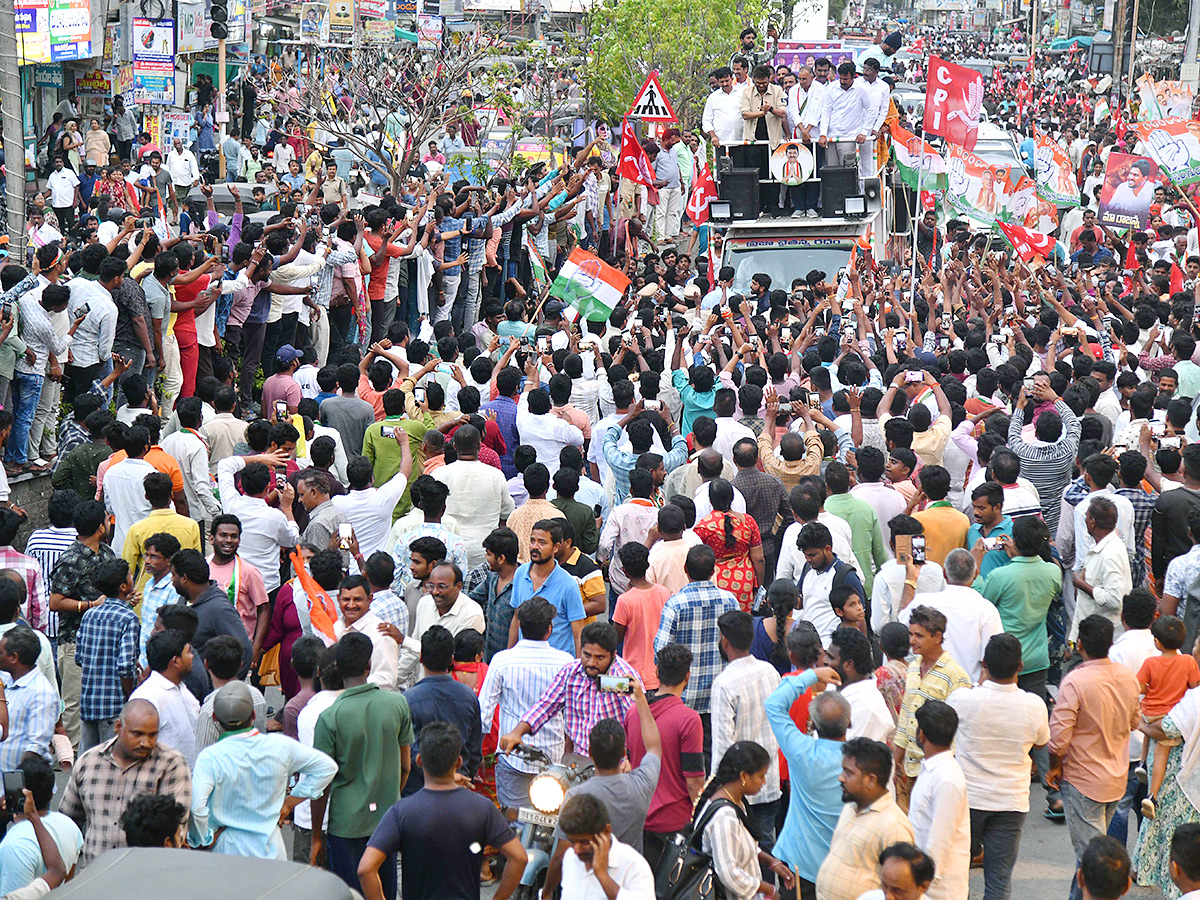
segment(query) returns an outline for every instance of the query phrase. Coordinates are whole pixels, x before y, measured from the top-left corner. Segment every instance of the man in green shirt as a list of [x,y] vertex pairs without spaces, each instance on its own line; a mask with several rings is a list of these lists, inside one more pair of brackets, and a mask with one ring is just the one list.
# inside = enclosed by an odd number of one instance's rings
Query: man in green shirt
[[[374,484],[384,484],[400,470],[402,452],[399,445],[395,442],[392,429],[400,428],[408,433],[414,475],[419,474],[424,463],[422,441],[426,432],[433,427],[432,417],[426,412],[422,419],[405,418],[405,395],[397,389],[390,389],[383,394],[382,401],[385,418],[368,426],[363,439],[363,455],[373,464]],[[393,521],[408,513],[412,507],[410,494],[411,478],[394,510]]]
[[851,548],[863,574],[864,587],[869,597],[872,591],[874,572],[889,559],[878,517],[873,507],[863,500],[852,496],[849,492],[850,486],[849,470],[842,462],[832,461],[828,465],[824,474],[828,494],[824,504],[825,511],[844,520],[850,525],[852,534]]
[[[1022,647],[1022,669],[1017,681],[1018,688],[1046,698],[1047,671],[1050,665],[1046,619],[1051,604],[1061,591],[1062,575],[1058,566],[1042,557],[1049,546],[1050,533],[1047,525],[1039,516],[1020,516],[1013,522],[1011,539],[1006,539],[1002,546],[1011,560],[1008,564],[994,569],[977,588],[984,597],[997,606],[1005,632],[1017,637]],[[1033,755],[1047,791],[1047,818],[1061,820],[1064,815],[1059,792],[1050,788],[1044,780],[1049,768],[1049,756],[1044,746],[1033,750]]]
[[[357,870],[368,841],[386,811],[398,801],[411,767],[410,750],[414,737],[409,707],[403,696],[367,683],[373,647],[372,639],[365,634],[352,631],[344,635],[335,646],[336,665],[345,688],[334,704],[317,719],[313,745],[338,763],[338,772],[324,795],[312,802],[313,825],[311,863],[320,866],[327,843],[321,827],[328,805],[328,869],[361,894]],[[396,897],[396,862],[393,856],[381,872],[385,897]]]

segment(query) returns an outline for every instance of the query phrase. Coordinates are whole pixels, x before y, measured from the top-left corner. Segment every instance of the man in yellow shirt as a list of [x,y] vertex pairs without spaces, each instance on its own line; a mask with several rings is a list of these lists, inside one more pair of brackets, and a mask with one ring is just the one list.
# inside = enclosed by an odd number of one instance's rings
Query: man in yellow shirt
[[128,564],[133,575],[136,590],[140,592],[149,576],[144,567],[145,541],[154,534],[165,533],[175,537],[183,549],[201,549],[199,524],[189,517],[178,514],[171,509],[173,487],[171,477],[161,472],[152,472],[144,478],[145,495],[152,508],[150,514],[131,525],[126,534],[122,555]]
[[919,471],[920,490],[913,499],[911,506],[915,509],[923,498],[929,502],[925,509],[912,514],[925,528],[927,560],[941,565],[951,550],[966,546],[966,539],[971,523],[967,516],[955,508],[946,500],[950,487],[950,474],[942,465],[927,465]]

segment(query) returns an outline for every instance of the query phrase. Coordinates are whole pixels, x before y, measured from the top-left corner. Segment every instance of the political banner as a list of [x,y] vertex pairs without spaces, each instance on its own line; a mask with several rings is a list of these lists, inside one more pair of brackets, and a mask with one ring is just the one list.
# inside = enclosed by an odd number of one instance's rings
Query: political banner
[[1149,122],[1142,122],[1133,126],[1139,138],[1139,149],[1144,143],[1148,155],[1171,181],[1180,187],[1200,182],[1200,122],[1180,117],[1172,117]]
[[438,16],[419,14],[417,18],[418,49],[435,49],[441,44],[443,20]]
[[1056,205],[1079,206],[1079,188],[1070,159],[1058,144],[1048,136],[1039,132],[1035,136],[1035,157],[1037,192],[1038,196]]
[[1149,74],[1143,74],[1136,82],[1139,103],[1138,120],[1144,122],[1170,117],[1190,118],[1194,97],[1193,85],[1185,81],[1154,81]]
[[957,144],[969,150],[974,147],[981,115],[984,90],[981,73],[943,60],[935,56],[930,58],[924,112],[923,127],[926,135],[940,135],[952,144]]
[[1151,159],[1111,151],[1106,165],[1099,203],[1098,221],[1102,224],[1141,230],[1146,227],[1154,194],[1154,189],[1159,179],[1158,165]]
[[311,2],[301,4],[300,32],[302,41],[328,43],[328,3]]
[[175,105],[175,36],[173,19],[152,20],[144,18],[134,18],[132,22],[133,52],[133,87],[135,103],[148,104]]
[[944,197],[946,202],[961,216],[980,226],[991,227],[999,221],[1024,223],[1031,210],[1036,210],[1036,183],[1021,170],[1010,167],[993,165],[961,147],[949,144],[946,155],[947,185]]

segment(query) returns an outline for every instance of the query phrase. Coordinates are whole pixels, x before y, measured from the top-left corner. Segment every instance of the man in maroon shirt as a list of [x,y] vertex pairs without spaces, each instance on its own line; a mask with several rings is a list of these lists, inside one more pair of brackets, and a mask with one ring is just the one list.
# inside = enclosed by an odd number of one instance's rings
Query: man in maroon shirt
[[[688,647],[675,643],[664,646],[657,654],[658,689],[650,699],[650,708],[660,733],[662,745],[661,768],[657,787],[651,799],[643,837],[643,855],[654,869],[672,835],[683,829],[690,821],[694,804],[704,785],[703,731],[699,714],[683,704],[681,697],[689,679],[693,655]],[[636,709],[631,707],[625,722],[627,751],[631,765],[638,766],[646,752]]]

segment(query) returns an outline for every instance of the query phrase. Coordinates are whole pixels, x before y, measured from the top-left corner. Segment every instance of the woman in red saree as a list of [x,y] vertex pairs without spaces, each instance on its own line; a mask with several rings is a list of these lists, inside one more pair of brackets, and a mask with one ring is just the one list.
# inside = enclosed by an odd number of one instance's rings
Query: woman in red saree
[[709,496],[713,511],[695,524],[694,533],[716,554],[716,567],[713,580],[717,586],[729,591],[736,596],[743,611],[750,611],[758,589],[766,575],[760,531],[754,519],[747,514],[733,511],[734,489],[728,480],[718,478],[708,484]]

